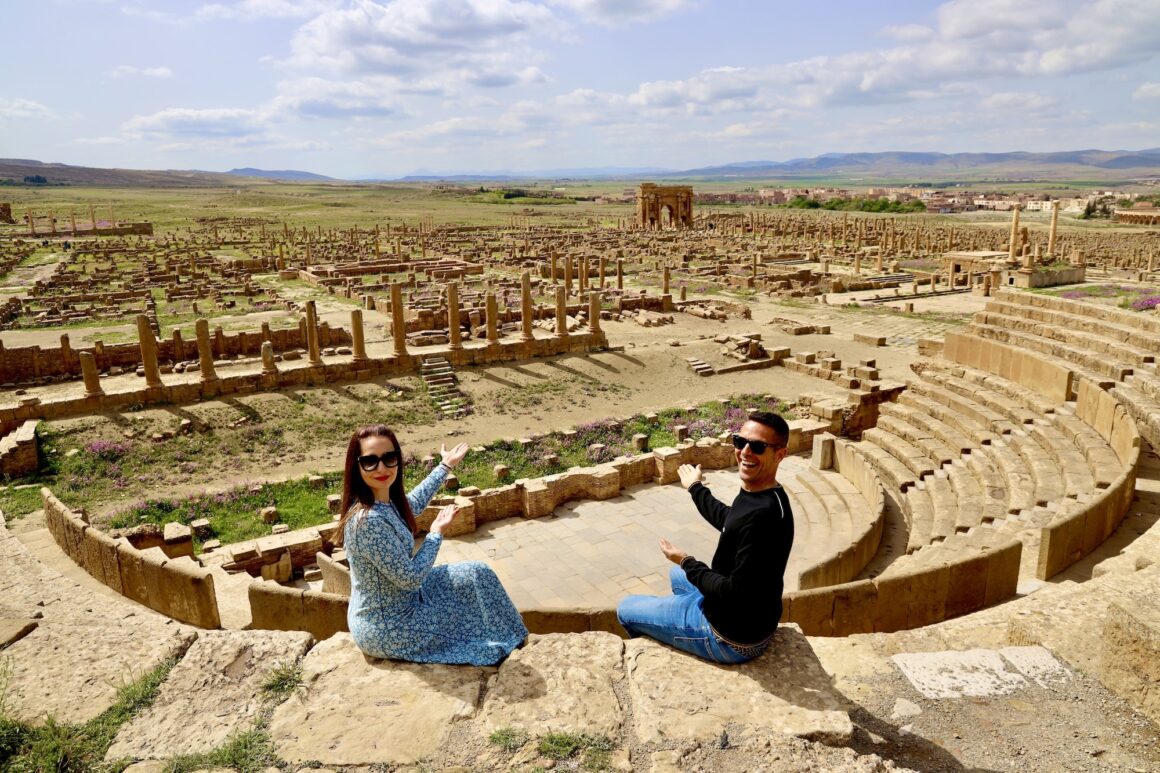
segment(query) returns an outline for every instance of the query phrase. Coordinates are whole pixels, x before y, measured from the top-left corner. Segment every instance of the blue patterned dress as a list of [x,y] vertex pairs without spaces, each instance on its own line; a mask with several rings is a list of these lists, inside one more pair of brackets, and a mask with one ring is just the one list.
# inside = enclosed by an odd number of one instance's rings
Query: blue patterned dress
[[[394,505],[377,501],[371,508],[349,519],[343,535],[351,571],[352,588],[348,614],[349,629],[359,649],[370,656],[420,662],[481,665],[495,665],[523,642],[528,632],[519,614],[492,569],[480,561],[433,566],[443,536],[429,533],[416,553],[413,538]],[[442,484],[448,472],[440,465],[407,496],[414,513],[421,513]]]

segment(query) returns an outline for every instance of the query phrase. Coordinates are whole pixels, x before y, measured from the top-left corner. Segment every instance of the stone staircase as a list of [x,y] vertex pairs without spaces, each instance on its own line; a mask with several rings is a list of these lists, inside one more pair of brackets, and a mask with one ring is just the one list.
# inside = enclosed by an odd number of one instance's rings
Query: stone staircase
[[458,380],[449,361],[443,355],[424,355],[420,371],[430,397],[443,418],[457,418],[470,412],[470,405],[466,397],[458,388]]

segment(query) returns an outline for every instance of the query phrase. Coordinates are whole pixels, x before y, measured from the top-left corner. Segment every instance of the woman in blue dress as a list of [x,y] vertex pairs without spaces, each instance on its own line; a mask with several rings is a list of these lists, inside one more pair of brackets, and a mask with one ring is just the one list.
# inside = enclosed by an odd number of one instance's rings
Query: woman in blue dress
[[479,561],[433,566],[446,529],[459,509],[452,504],[440,510],[417,552],[413,547],[418,531],[414,513],[423,511],[450,471],[466,456],[467,444],[441,450],[442,462],[408,495],[404,494],[402,453],[395,435],[386,425],[372,425],[355,431],[346,453],[342,514],[336,534],[349,559],[352,587],[348,615],[349,630],[356,644],[366,655],[419,662],[482,665],[495,665],[523,642],[528,632],[519,614],[491,568]]

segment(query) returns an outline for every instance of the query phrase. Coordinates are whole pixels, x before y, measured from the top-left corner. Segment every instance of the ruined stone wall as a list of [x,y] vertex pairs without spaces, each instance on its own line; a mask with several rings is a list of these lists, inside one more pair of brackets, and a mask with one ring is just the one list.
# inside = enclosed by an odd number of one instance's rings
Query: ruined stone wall
[[39,466],[37,437],[35,432],[37,421],[25,421],[16,430],[5,435],[0,441],[0,474],[10,478],[16,478],[36,472]]
[[220,620],[212,575],[191,558],[169,559],[158,547],[141,552],[123,539],[115,540],[87,523],[87,516],[73,511],[58,500],[48,488],[42,488],[46,525],[59,547],[78,565],[96,579],[117,592],[166,616],[199,627],[213,629],[220,628]]

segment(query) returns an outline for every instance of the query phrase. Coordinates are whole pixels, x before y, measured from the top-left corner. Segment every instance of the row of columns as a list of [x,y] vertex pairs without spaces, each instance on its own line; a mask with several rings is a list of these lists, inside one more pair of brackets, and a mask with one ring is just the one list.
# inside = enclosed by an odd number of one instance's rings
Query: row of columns
[[[146,389],[158,388],[164,385],[160,374],[158,341],[146,315],[137,315],[137,325]],[[208,320],[197,319],[195,324],[201,383],[212,384],[218,380],[215,367]],[[406,335],[401,284],[391,284],[392,329],[395,355],[406,355]],[[305,309],[308,362],[311,367],[322,366],[316,303],[308,300]],[[449,336],[449,347],[454,350],[462,349],[458,284],[450,283],[447,289]],[[104,394],[94,356],[91,352],[81,351],[78,355],[81,367],[86,397],[98,397]],[[529,272],[521,275],[522,324],[521,342],[534,341],[533,326],[533,305]],[[365,345],[362,310],[356,309],[351,311],[351,328],[353,361],[359,363],[368,361]],[[498,306],[494,292],[489,291],[486,296],[487,344],[498,344]],[[567,336],[567,290],[563,287],[556,287],[557,335]],[[278,371],[271,341],[263,341],[261,352],[263,376],[275,375]],[[589,328],[591,333],[599,333],[600,293],[592,290],[589,295]]]
[[[578,284],[578,292],[583,295],[588,289],[590,268],[587,256],[580,256],[577,274]],[[569,256],[564,259],[563,272],[564,285],[568,293],[572,293],[573,275],[573,257]],[[554,284],[559,283],[558,254],[553,250],[550,254],[550,281]],[[598,259],[598,275],[599,289],[604,289],[606,281],[606,259],[603,255]],[[616,264],[616,281],[618,290],[623,290],[623,280],[624,274],[623,259],[617,257]]]

